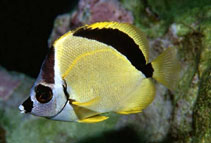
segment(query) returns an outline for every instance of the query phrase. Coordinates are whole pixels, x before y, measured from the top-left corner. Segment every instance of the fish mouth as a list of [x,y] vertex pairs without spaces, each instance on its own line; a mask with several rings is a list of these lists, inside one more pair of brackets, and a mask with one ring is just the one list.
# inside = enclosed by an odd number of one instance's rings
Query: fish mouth
[[20,113],[28,113],[32,111],[33,106],[33,102],[32,102],[30,97],[26,100],[25,100],[23,104],[19,106]]
[[26,112],[23,105],[19,105],[20,114],[21,113],[26,113]]

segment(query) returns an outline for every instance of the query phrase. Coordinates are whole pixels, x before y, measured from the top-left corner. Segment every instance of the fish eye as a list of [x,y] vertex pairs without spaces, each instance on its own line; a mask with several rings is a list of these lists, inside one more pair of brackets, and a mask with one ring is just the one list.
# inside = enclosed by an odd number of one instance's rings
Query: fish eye
[[39,85],[35,87],[36,99],[41,103],[45,103],[49,102],[52,98],[53,96],[51,88],[48,87],[40,84]]

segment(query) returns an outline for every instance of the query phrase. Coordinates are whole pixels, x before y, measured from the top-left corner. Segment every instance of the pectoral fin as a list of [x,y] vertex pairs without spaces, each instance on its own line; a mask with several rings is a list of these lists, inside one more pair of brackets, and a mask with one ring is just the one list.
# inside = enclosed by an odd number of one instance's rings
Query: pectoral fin
[[83,107],[89,107],[95,104],[99,101],[100,97],[95,97],[95,98],[87,102],[79,103],[81,102],[73,101],[72,104],[75,105]]
[[99,115],[100,113],[94,111],[86,108],[86,107],[94,104],[94,101],[95,103],[97,99],[92,99],[94,100],[84,103],[75,102],[75,104],[72,103],[72,106],[74,110],[76,115],[77,115],[78,119],[79,119],[78,122],[83,123],[93,123],[102,121],[107,119],[109,118],[105,116],[101,116]]
[[78,122],[83,123],[94,123],[103,121],[109,118],[109,117],[97,115],[98,116],[95,116],[83,119],[79,120],[78,121]]

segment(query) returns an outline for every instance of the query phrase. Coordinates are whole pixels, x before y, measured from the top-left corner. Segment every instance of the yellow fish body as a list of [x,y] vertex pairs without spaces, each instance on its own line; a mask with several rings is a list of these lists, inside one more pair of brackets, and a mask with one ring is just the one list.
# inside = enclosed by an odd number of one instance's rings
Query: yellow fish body
[[89,25],[85,25],[65,34],[57,40],[55,42],[49,52],[43,64],[39,75],[31,91],[30,97],[19,107],[22,112],[29,112],[35,115],[45,117],[56,120],[70,121],[74,121],[90,123],[102,121],[109,118],[100,114],[110,112],[115,112],[121,114],[128,114],[141,112],[145,108],[153,101],[155,94],[155,88],[153,78],[169,88],[173,88],[176,84],[179,73],[179,64],[176,59],[176,53],[172,47],[165,51],[153,61],[149,63],[149,49],[147,39],[139,29],[132,25],[124,23],[112,22],[100,22]]

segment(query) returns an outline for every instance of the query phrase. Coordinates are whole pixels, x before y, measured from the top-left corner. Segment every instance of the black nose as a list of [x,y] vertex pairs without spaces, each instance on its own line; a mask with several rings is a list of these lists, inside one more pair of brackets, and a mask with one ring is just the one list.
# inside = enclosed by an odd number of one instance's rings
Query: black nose
[[30,97],[21,105],[23,105],[25,112],[26,113],[31,112],[33,107],[33,102],[32,102]]

